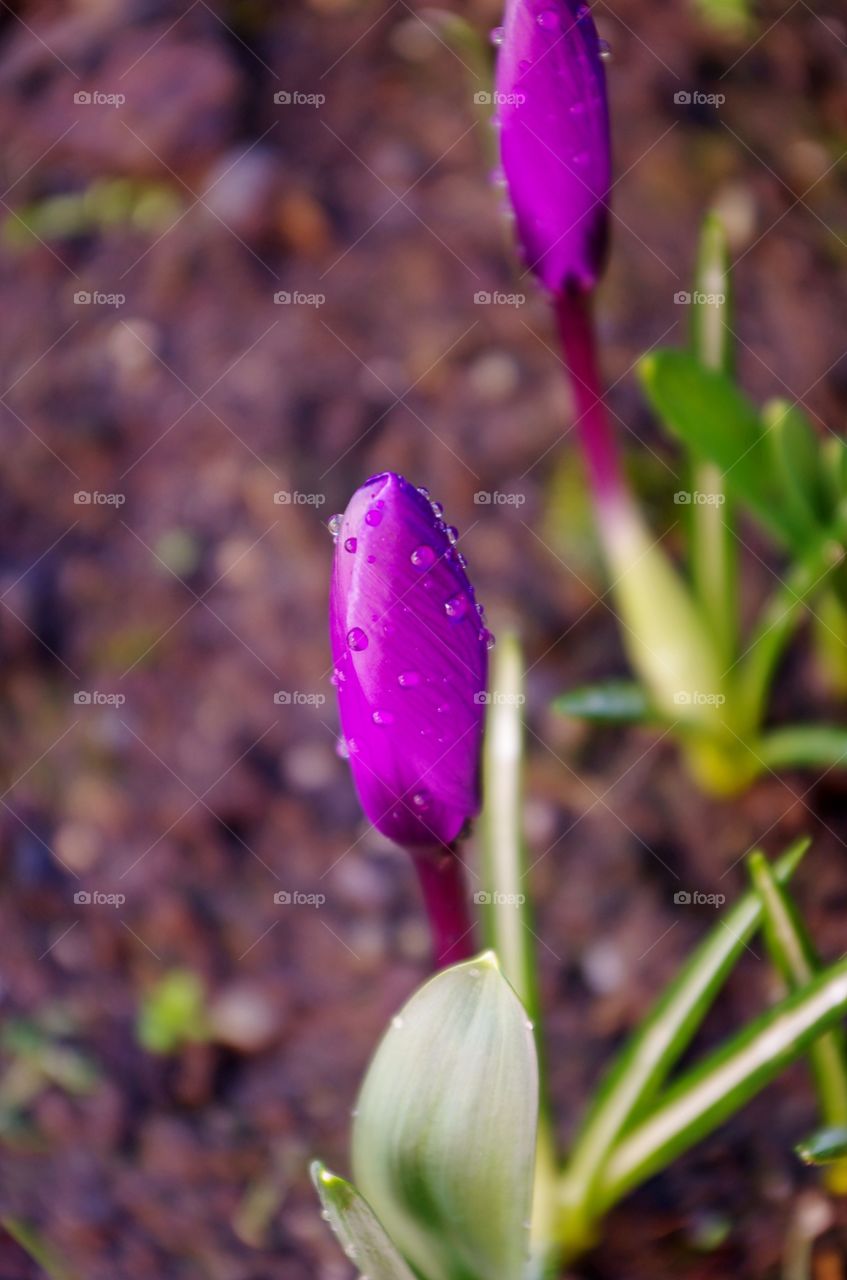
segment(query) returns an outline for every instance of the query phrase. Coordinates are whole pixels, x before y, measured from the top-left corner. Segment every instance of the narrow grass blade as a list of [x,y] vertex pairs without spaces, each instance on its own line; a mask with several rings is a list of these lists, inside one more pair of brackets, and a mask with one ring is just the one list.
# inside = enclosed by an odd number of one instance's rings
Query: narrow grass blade
[[847,1008],[847,958],[813,979],[809,984],[761,1016],[674,1085],[651,1114],[623,1139],[611,1156],[598,1189],[598,1207],[604,1211],[634,1187],[643,1182],[720,1125],[845,1015]]
[[766,765],[773,769],[796,767],[835,766],[847,763],[847,728],[831,725],[800,725],[785,727],[765,733],[756,746],[757,753]]
[[[696,949],[635,1032],[595,1096],[575,1142],[560,1187],[560,1235],[568,1249],[581,1247],[592,1236],[594,1187],[621,1133],[645,1110],[692,1039],[726,979],[762,919],[762,906],[758,895],[750,891],[720,919]],[[774,873],[780,884],[789,880],[810,843],[805,839],[794,844],[774,865]]]
[[[758,850],[748,859],[748,868],[754,888],[761,898],[764,911],[764,934],[771,958],[789,991],[799,990],[821,971],[821,964],[793,901],[785,889],[777,883],[764,856]],[[839,1025],[812,1044],[809,1054],[823,1124],[830,1128],[847,1126],[847,1036]],[[839,1195],[847,1193],[847,1160],[832,1164],[824,1179],[830,1191]]]

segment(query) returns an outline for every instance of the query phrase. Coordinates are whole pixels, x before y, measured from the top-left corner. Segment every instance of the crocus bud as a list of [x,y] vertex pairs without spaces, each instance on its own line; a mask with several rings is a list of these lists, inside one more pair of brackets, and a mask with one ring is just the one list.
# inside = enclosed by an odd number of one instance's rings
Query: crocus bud
[[367,818],[386,836],[406,848],[449,846],[480,808],[479,768],[485,704],[487,648],[491,640],[455,542],[457,533],[443,522],[441,506],[400,476],[389,472],[373,478],[355,492],[345,513],[330,523],[336,542],[330,609],[331,639],[342,729],[356,788]]
[[516,230],[527,263],[553,294],[592,289],[603,268],[606,248],[611,165],[608,115],[602,46],[587,4],[577,0],[507,0],[496,71],[496,97],[502,167],[516,221]]

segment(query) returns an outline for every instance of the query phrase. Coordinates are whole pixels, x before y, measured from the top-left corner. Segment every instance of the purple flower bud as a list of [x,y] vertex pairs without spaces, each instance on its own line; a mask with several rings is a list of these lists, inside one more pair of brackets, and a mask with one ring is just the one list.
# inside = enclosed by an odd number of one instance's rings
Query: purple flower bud
[[387,837],[406,847],[450,845],[480,808],[479,768],[486,684],[488,635],[471,586],[438,505],[398,474],[388,472],[373,478],[355,492],[343,516],[332,521],[336,544],[330,606],[331,641],[343,734],[361,804],[370,821]]
[[526,262],[556,296],[567,290],[591,290],[602,271],[606,249],[611,162],[603,51],[588,5],[578,0],[506,0],[504,27],[497,61],[496,96],[502,165]]

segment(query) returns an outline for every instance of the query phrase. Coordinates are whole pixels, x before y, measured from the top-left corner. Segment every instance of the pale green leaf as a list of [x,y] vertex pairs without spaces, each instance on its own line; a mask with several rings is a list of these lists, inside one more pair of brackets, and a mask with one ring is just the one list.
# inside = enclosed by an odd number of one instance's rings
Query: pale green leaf
[[415,993],[389,1028],[372,1061],[359,1098],[353,1136],[354,1181],[400,1251],[427,1280],[520,1280],[527,1259],[538,1104],[538,1071],[532,1027],[515,993],[501,974],[491,952],[441,972]]
[[320,1198],[325,1216],[347,1257],[354,1263],[361,1275],[367,1276],[369,1280],[414,1280],[414,1275],[391,1241],[371,1209],[352,1184],[332,1173],[321,1162],[315,1161],[310,1170],[313,1182]]

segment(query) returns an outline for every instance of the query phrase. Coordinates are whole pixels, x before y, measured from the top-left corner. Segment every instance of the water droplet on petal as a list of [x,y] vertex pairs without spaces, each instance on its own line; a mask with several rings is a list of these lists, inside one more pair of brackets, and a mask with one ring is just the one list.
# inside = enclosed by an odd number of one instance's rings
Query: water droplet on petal
[[431,794],[425,787],[412,795],[412,806],[420,812],[425,812],[431,806]]
[[350,753],[348,744],[344,739],[340,739],[336,742],[335,751],[337,756],[342,759],[349,759]]
[[420,494],[427,498],[428,498],[430,492],[428,488],[424,486],[419,486],[417,490]]
[[372,719],[375,724],[379,726],[386,726],[394,722],[394,717],[391,712],[377,708],[372,714]]
[[382,511],[375,507],[370,509],[369,509],[365,516],[365,522],[370,526],[374,527],[379,525],[383,519]]
[[476,977],[480,976],[480,971],[477,967],[473,967],[468,970],[468,976],[472,977]]
[[343,521],[343,514],[337,513],[332,515],[327,523],[327,527],[334,540],[338,538]]
[[496,640],[494,635],[485,628],[482,628],[479,633],[479,640],[485,644],[487,649],[490,650],[495,647]]
[[443,515],[443,505],[436,501],[430,503],[431,509],[434,515],[439,518]]
[[413,670],[402,672],[398,677],[398,682],[402,688],[410,688],[415,687],[420,684],[421,678],[420,673]]
[[606,62],[611,61],[613,55],[611,47],[607,41],[602,38],[598,40],[598,53],[601,60]]
[[367,563],[372,564],[376,562],[376,556],[370,553],[367,557]]
[[452,546],[455,546],[458,541],[459,535],[458,529],[453,526],[447,526],[446,531],[447,538]]
[[561,21],[559,13],[553,9],[545,9],[538,13],[536,20],[539,26],[546,31],[555,31],[559,29],[561,25]]
[[353,627],[347,634],[347,643],[350,649],[356,651],[360,651],[368,648],[368,637],[364,631],[358,627]]
[[330,683],[337,687],[341,686],[346,680],[346,675],[341,668],[335,667],[330,678]]
[[350,553],[355,553],[357,546],[357,539],[354,537],[348,537],[344,543],[344,549]]
[[458,593],[447,601],[444,607],[448,617],[454,620],[458,620],[465,616],[468,608],[468,597],[463,593]]
[[527,59],[521,59],[518,65],[518,69],[521,74],[525,74],[528,70],[529,71],[532,65],[531,61]]
[[436,558],[436,554],[432,547],[422,544],[416,548],[411,554],[411,558],[412,564],[419,568],[427,568],[433,564]]
[[491,29],[489,36],[490,41],[494,46],[499,47],[503,42],[505,35],[505,29],[501,26]]
[[392,1020],[392,1027],[395,1029],[402,1029],[404,1025],[404,1020],[401,1016],[397,1015]]
[[533,1031],[534,1029],[534,1025],[533,1020],[527,1019],[525,1023],[526,1030]]

